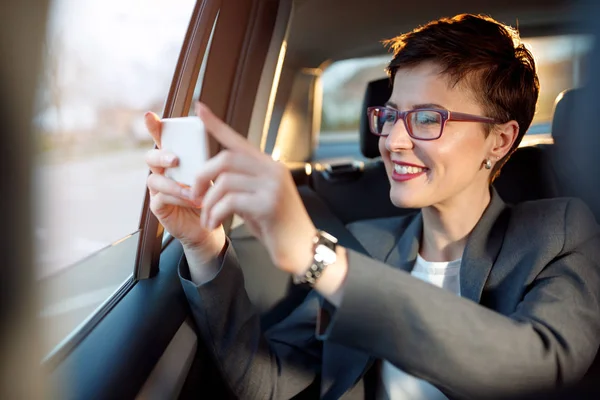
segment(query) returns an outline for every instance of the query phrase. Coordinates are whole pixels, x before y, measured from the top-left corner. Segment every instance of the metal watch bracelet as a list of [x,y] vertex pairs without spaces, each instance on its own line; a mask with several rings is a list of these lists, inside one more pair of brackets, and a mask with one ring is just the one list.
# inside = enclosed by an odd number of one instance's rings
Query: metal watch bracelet
[[331,235],[324,231],[318,230],[313,239],[313,260],[305,272],[301,275],[294,275],[294,284],[307,284],[311,286],[315,285],[317,281],[322,275],[325,268],[329,265],[333,264],[336,260],[336,253],[337,239]]

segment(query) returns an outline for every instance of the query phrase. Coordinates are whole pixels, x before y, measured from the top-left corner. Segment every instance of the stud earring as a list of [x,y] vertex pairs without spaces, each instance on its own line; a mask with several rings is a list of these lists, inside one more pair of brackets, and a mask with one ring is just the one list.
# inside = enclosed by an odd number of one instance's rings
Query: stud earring
[[490,159],[486,159],[484,163],[484,167],[489,170],[492,168],[492,163]]

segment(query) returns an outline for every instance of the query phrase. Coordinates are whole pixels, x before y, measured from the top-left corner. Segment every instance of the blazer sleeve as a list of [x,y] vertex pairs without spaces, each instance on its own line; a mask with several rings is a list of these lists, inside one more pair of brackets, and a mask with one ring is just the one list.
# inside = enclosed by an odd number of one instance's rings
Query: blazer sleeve
[[[600,343],[600,238],[596,224],[593,229],[583,229],[577,233],[565,232],[563,251],[539,273],[513,314],[506,316],[413,277],[403,271],[391,268],[380,262],[349,250],[349,270],[346,280],[342,302],[332,315],[328,325],[322,327],[320,338],[358,349],[387,360],[407,372],[431,382],[449,395],[459,398],[487,398],[491,395],[503,397],[554,387],[579,380],[592,363]],[[582,221],[593,221],[593,217],[582,203],[573,201],[567,206],[565,229],[576,232]]]
[[264,333],[260,329],[260,319],[249,299],[244,287],[244,279],[233,247],[229,241],[219,272],[214,279],[201,285],[197,285],[190,280],[188,261],[183,257],[179,266],[179,275],[201,338],[205,342],[223,377],[232,391],[238,398],[249,399],[289,399],[309,386],[315,378],[321,367],[322,344],[315,335],[317,317],[320,307],[321,299],[315,292],[311,292],[303,303],[285,319]]

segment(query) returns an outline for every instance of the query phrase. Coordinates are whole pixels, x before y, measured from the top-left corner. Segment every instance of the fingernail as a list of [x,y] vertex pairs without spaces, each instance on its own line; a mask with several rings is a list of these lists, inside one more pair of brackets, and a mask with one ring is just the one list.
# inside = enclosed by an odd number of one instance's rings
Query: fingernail
[[176,160],[176,156],[172,155],[165,155],[163,156],[162,157],[162,161],[166,164],[170,165],[174,164]]

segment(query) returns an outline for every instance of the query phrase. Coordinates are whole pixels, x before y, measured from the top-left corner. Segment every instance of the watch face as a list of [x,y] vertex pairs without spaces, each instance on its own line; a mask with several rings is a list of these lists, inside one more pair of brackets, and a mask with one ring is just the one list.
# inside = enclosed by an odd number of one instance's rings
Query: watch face
[[319,244],[315,250],[315,260],[318,261],[323,262],[323,264],[328,265],[334,263],[336,260],[337,256],[335,251],[323,244]]

